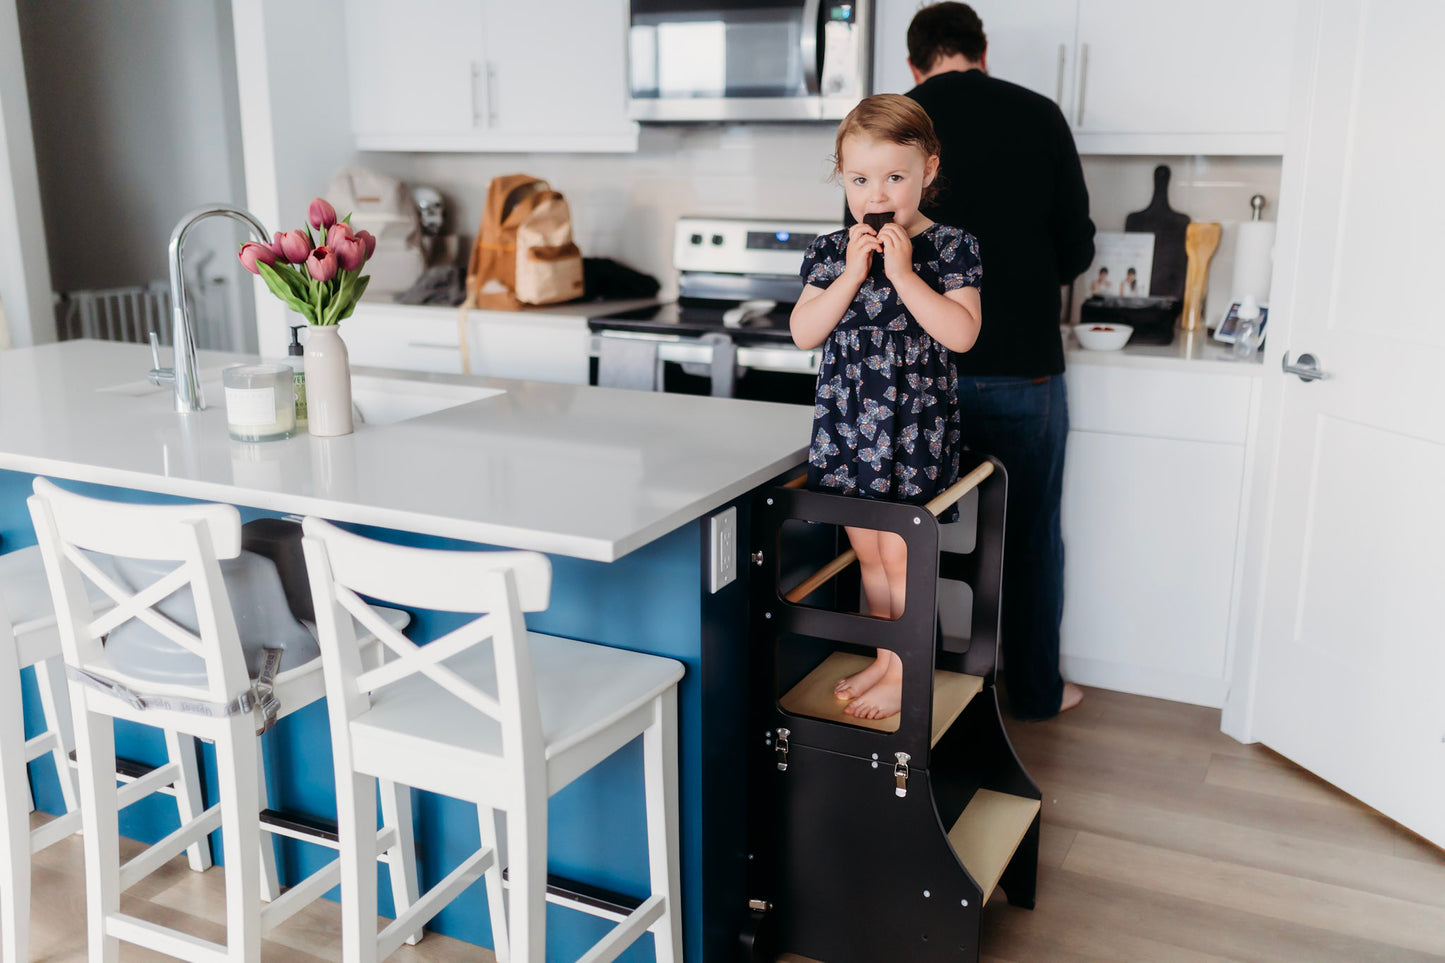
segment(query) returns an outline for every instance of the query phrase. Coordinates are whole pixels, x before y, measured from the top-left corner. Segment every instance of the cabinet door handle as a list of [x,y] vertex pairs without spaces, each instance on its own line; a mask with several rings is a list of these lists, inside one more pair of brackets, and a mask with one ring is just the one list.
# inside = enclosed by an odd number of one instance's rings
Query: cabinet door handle
[[497,83],[497,69],[493,62],[487,61],[486,66],[487,82],[486,95],[488,126],[494,127],[497,122],[496,91]]
[[[483,126],[483,118],[481,110],[481,99],[478,92],[478,87],[481,80],[481,68],[478,62],[474,61],[471,64],[471,93],[472,123],[474,128]],[[487,96],[490,100],[488,91]]]
[[1076,127],[1082,128],[1084,123],[1085,107],[1086,84],[1089,61],[1089,45],[1086,43],[1081,45],[1079,82],[1078,89],[1078,104],[1076,118]]
[[1282,357],[1282,371],[1287,374],[1295,375],[1305,382],[1320,380],[1330,377],[1327,373],[1322,370],[1316,358],[1312,354],[1306,353],[1300,355],[1294,365],[1289,362],[1288,351]]
[[1056,103],[1062,107],[1064,92],[1064,77],[1066,62],[1066,44],[1060,43],[1058,47],[1057,75],[1056,86]]

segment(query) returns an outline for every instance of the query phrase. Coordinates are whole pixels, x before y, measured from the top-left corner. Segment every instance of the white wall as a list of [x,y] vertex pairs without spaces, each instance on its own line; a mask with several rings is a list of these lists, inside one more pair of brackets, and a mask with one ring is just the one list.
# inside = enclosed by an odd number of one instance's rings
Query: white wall
[[[305,4],[280,0],[234,0],[233,9],[247,193],[251,211],[273,232],[301,227],[311,198],[325,194],[332,172],[354,160],[348,98],[345,86],[344,14],[340,0],[309,0]],[[267,357],[283,357],[289,338],[287,326],[305,321],[289,312],[256,278],[252,285],[257,294],[255,314],[260,354]]]

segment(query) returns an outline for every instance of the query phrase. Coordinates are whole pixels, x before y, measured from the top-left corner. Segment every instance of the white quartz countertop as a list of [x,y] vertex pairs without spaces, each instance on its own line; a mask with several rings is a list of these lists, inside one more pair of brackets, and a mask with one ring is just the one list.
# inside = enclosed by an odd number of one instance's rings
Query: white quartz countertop
[[1262,352],[1257,352],[1250,360],[1235,360],[1232,344],[1215,341],[1205,330],[1191,333],[1176,329],[1173,342],[1168,345],[1149,345],[1127,344],[1122,349],[1111,351],[1097,351],[1082,348],[1072,332],[1072,326],[1063,326],[1061,332],[1064,339],[1066,366],[1086,364],[1212,372],[1258,377],[1263,373]]
[[613,561],[803,462],[809,439],[810,407],[531,382],[357,368],[354,373],[406,381],[481,385],[503,389],[503,393],[393,424],[360,424],[352,435],[330,438],[302,436],[250,445],[229,439],[218,370],[245,357],[202,351],[200,365],[209,408],[197,414],[176,414],[171,389],[153,389],[143,381],[152,361],[147,347],[91,340],[0,351],[0,469],[141,489],[601,561]]

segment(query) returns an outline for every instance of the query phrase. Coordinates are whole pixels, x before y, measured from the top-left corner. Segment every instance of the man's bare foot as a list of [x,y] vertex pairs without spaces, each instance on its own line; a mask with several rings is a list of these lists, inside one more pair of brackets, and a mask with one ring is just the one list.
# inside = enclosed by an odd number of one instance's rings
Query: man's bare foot
[[844,713],[862,719],[883,719],[897,714],[901,708],[901,692],[902,670],[901,659],[893,652],[880,649],[880,656],[887,656],[887,669],[877,683],[847,705],[844,709]]
[[838,700],[847,702],[857,698],[875,686],[884,676],[889,667],[888,657],[893,654],[889,651],[880,649],[874,662],[858,673],[840,680],[835,685],[835,696]]
[[1065,681],[1059,711],[1061,713],[1075,707],[1080,704],[1084,697],[1084,692],[1078,685]]

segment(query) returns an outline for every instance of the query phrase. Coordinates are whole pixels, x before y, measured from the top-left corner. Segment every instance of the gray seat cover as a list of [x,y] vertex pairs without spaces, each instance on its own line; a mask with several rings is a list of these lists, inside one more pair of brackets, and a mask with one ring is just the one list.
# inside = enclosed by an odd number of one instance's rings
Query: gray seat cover
[[[248,673],[253,679],[260,673],[266,647],[282,648],[281,672],[304,664],[320,655],[314,635],[294,618],[288,606],[275,564],[269,558],[244,550],[237,558],[220,560],[220,566],[231,603]],[[131,619],[111,631],[105,644],[110,661],[120,672],[159,683],[200,685],[205,682],[204,660],[139,620]],[[86,553],[99,567],[130,593],[138,592],[176,568],[176,562],[142,560]],[[194,601],[189,585],[154,606],[156,610],[192,633],[198,632]]]

